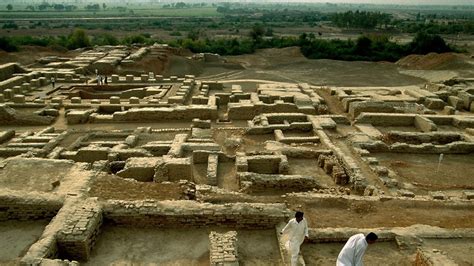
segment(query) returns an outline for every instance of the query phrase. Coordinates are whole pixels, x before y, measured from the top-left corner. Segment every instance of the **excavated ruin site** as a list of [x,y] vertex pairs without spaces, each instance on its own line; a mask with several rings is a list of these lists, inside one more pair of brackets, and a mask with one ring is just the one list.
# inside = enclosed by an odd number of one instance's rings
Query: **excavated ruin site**
[[[473,265],[474,258],[474,79],[458,77],[445,82],[393,87],[338,87],[309,84],[264,81],[204,79],[195,75],[167,76],[162,73],[131,71],[145,60],[162,60],[173,51],[170,47],[156,45],[142,48],[102,47],[82,51],[72,58],[46,57],[29,66],[13,63],[0,65],[0,265],[286,265],[289,261],[279,231],[298,209],[304,211],[309,227],[309,241],[303,244],[299,260],[301,265],[334,265],[340,249],[352,234],[375,231],[381,239],[368,249],[364,260],[367,265]],[[107,82],[98,83],[97,76],[107,76]],[[205,55],[199,60],[213,60],[213,55]]]

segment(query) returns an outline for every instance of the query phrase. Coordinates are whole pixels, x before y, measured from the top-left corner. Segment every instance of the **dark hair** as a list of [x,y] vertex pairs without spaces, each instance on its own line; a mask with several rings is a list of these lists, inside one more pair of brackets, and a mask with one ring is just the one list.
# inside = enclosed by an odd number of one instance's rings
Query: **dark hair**
[[303,217],[304,213],[300,211],[296,211],[295,216],[296,217]]
[[371,232],[366,236],[366,240],[369,241],[375,241],[379,238],[378,237],[375,233]]

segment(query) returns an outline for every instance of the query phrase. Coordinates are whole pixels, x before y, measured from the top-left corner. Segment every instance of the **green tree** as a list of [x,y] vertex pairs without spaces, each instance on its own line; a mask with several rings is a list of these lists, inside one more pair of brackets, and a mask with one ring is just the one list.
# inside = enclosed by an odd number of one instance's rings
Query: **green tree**
[[73,33],[69,36],[67,44],[67,47],[70,49],[74,49],[88,47],[91,45],[90,42],[89,38],[84,30],[80,29],[75,29]]
[[412,41],[409,45],[412,53],[419,54],[426,54],[432,52],[441,53],[448,52],[452,50],[446,43],[443,38],[438,35],[432,35],[425,32],[419,32]]
[[357,39],[355,49],[356,53],[360,55],[364,55],[369,54],[371,49],[372,41],[369,37],[365,36],[362,36]]
[[13,8],[14,7],[10,4],[9,3],[6,7],[8,11],[11,11]]
[[257,23],[252,26],[252,27],[249,34],[252,39],[256,42],[260,41],[262,37],[264,34],[265,30],[263,26],[261,24]]
[[177,8],[183,8],[187,7],[186,3],[182,2],[177,2],[179,3],[176,3],[174,7]]

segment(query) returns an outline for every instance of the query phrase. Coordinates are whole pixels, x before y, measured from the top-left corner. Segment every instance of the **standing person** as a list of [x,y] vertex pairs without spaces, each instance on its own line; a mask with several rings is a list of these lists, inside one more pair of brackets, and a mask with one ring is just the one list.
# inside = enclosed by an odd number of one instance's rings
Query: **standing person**
[[375,243],[378,237],[375,233],[371,232],[365,237],[362,233],[351,236],[346,243],[341,251],[338,256],[336,266],[363,266],[362,259],[369,244]]
[[295,218],[291,219],[287,224],[282,230],[280,234],[288,234],[288,239],[285,246],[288,251],[291,258],[291,266],[296,266],[297,264],[300,249],[300,245],[309,237],[308,232],[308,228],[307,223],[305,218],[304,220],[304,213],[298,210],[295,214]]
[[50,79],[52,86],[53,90],[55,87],[55,78],[53,77],[51,77],[51,81]]
[[107,75],[105,75],[104,78],[105,85],[108,85],[108,82]]

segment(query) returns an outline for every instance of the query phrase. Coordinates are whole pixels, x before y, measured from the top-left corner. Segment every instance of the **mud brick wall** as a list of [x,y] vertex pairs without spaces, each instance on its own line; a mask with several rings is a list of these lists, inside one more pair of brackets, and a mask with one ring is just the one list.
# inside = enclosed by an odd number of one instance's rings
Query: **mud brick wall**
[[305,191],[310,190],[316,188],[323,188],[314,178],[310,176],[292,175],[281,175],[259,174],[248,172],[240,172],[237,174],[240,182],[241,187],[241,191],[249,192],[264,191],[270,189],[289,189],[301,191]]
[[425,143],[418,145],[409,144],[403,143],[396,143],[389,146],[389,152],[402,153],[425,153],[430,154],[434,153],[437,154],[442,153],[461,154],[470,153],[474,152],[474,142],[469,142],[459,141],[443,145],[435,145],[431,143]]
[[155,108],[148,107],[148,108],[131,109],[127,111],[119,112],[115,112],[113,115],[113,121],[116,122],[134,121],[141,122],[151,122],[181,119],[186,120],[191,120],[195,118],[204,119],[210,119],[212,120],[217,119],[217,106],[192,105],[187,106],[183,106],[168,108],[163,107]]
[[268,229],[285,220],[291,214],[284,204],[274,204],[240,203],[219,205],[206,203],[199,203],[191,201],[122,201],[112,200],[106,202],[103,207],[105,222],[109,222],[117,225],[121,225],[139,227],[169,227],[167,228],[221,226],[226,227],[255,229]]
[[63,204],[62,200],[60,197],[36,193],[30,193],[2,190],[4,191],[0,191],[0,221],[5,220],[26,220],[49,219],[55,216]]
[[237,231],[229,231],[225,233],[218,233],[214,231],[211,231],[209,236],[210,246],[210,265],[215,266],[239,266],[238,260],[237,241]]
[[374,126],[414,126],[415,114],[401,114],[379,113],[361,113],[357,118],[355,122],[363,124],[371,124]]
[[435,142],[441,144],[446,144],[452,142],[459,141],[463,141],[463,136],[461,133],[453,132],[433,132],[427,133],[413,132],[391,131],[386,134],[385,138],[391,142],[399,142],[413,144],[417,144]]
[[229,119],[242,120],[246,120],[253,119],[257,115],[265,113],[308,113],[312,114],[316,111],[313,109],[308,111],[304,109],[301,109],[293,103],[280,102],[280,103],[265,104],[263,103],[254,104],[250,103],[228,103],[228,115]]
[[454,266],[459,265],[453,261],[448,257],[437,250],[429,251],[424,249],[418,248],[417,251],[416,258],[414,264],[416,266],[434,266],[438,265],[449,266]]
[[219,155],[216,153],[212,153],[214,154],[209,154],[208,165],[207,169],[207,173],[206,177],[207,179],[207,183],[210,185],[216,186],[218,185],[217,174],[218,165]]
[[91,250],[94,245],[100,229],[103,220],[101,207],[95,199],[91,198],[82,203],[75,206],[74,207],[62,228],[58,233],[57,238],[57,244],[60,258],[65,258],[77,260],[86,260],[89,258]]

